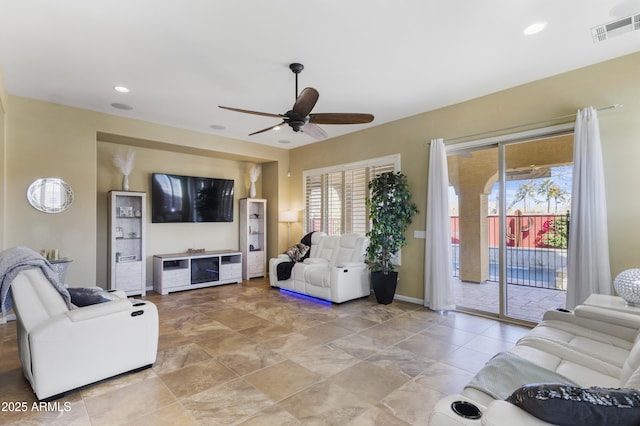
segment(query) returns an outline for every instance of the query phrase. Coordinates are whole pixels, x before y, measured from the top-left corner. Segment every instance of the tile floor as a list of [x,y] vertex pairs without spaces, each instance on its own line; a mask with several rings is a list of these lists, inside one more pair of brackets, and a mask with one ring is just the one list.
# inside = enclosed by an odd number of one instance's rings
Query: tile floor
[[[161,296],[152,292],[147,298],[157,305],[160,315],[160,334],[158,356],[153,368],[105,381],[71,393],[57,401],[58,407],[33,408],[34,396],[22,373],[17,351],[14,321],[0,326],[0,400],[0,423],[22,425],[136,425],[141,423],[163,425],[425,425],[434,404],[446,394],[458,392],[492,355],[513,345],[529,329],[461,313],[437,314],[418,305],[397,301],[389,305],[378,305],[373,297],[332,305],[281,292],[268,286],[267,280],[255,279],[239,285],[228,285]],[[10,402],[26,402],[28,409],[22,413],[11,409]]]

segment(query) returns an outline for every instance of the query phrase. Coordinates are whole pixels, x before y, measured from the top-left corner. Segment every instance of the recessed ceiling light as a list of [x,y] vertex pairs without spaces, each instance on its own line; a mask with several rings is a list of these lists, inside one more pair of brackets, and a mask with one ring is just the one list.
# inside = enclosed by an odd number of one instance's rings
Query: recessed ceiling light
[[209,126],[211,129],[218,130],[222,130],[226,129],[226,127],[222,125],[217,124],[213,124]]
[[114,90],[121,93],[129,93],[130,91],[130,89],[124,86],[114,86]]
[[537,22],[530,25],[523,30],[523,34],[527,35],[531,35],[536,34],[544,30],[547,24],[546,22]]
[[289,140],[279,140],[278,142],[282,144],[288,144],[292,142]]
[[130,106],[129,105],[120,103],[113,103],[110,105],[114,108],[122,110],[131,110],[134,108]]

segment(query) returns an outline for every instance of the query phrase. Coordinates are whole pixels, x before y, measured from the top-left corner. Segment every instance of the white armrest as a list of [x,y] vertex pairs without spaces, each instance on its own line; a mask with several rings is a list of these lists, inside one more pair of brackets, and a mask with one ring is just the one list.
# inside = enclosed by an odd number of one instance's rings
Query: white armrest
[[288,260],[286,259],[291,260],[289,256],[285,254],[278,254],[277,258],[279,259]]
[[548,423],[539,419],[525,411],[515,405],[503,400],[495,400],[489,404],[486,411],[483,416],[484,418],[483,424],[494,425],[502,425],[511,426],[515,425],[522,426],[532,426],[551,425]]
[[122,300],[116,300],[83,307],[81,308],[73,309],[65,312],[68,318],[73,322],[77,322],[112,314],[116,312],[127,311],[132,309],[132,303],[127,298]]
[[[502,400],[492,400],[487,407],[485,407],[471,399],[461,394],[453,394],[445,397],[438,401],[429,419],[429,426],[479,426],[483,425],[500,426],[534,426],[551,425],[541,420],[512,404]],[[481,419],[468,419],[454,413],[451,406],[454,401],[465,401],[470,402],[478,407],[482,414]]]
[[574,313],[577,317],[592,319],[609,323],[637,329],[640,328],[640,315],[617,311],[601,307],[584,305],[580,305],[575,308]]
[[640,315],[616,311],[610,309],[592,306],[580,305],[575,308],[574,312],[548,311],[543,315],[543,321],[550,320],[562,321],[574,324],[590,329],[615,336],[631,342],[634,340],[640,326]]
[[118,290],[112,289],[114,290],[107,290],[107,292],[111,295],[113,295],[118,297],[121,299],[126,299],[128,298],[126,294],[123,290]]
[[327,264],[330,262],[326,259],[322,258],[308,258],[304,260],[303,263],[308,264]]
[[366,263],[360,262],[344,262],[337,265],[336,266],[336,267],[341,268],[348,268],[365,267],[367,266]]

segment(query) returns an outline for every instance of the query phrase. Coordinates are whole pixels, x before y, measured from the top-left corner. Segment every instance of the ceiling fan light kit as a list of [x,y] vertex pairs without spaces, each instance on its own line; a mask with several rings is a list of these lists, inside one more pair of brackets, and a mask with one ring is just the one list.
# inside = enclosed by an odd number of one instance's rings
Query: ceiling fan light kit
[[325,139],[329,136],[318,124],[365,124],[373,121],[374,117],[372,114],[360,113],[320,113],[312,114],[311,112],[318,100],[319,94],[317,90],[311,87],[307,87],[298,94],[298,76],[305,67],[299,63],[292,63],[288,66],[295,75],[295,101],[292,109],[283,114],[274,114],[236,108],[220,106],[220,108],[243,113],[272,117],[282,119],[282,122],[264,129],[259,130],[250,134],[250,136],[272,130],[279,129],[282,125],[286,124],[296,132],[302,132],[318,140]]

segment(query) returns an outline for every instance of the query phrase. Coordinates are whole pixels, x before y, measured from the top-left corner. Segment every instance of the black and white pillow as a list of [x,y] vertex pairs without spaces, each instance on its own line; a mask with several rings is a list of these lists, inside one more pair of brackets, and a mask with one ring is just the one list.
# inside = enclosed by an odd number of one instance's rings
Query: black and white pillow
[[310,247],[302,243],[298,243],[288,248],[286,252],[285,252],[293,262],[298,262],[303,259],[303,258],[307,253]]
[[609,425],[640,425],[640,391],[636,389],[614,388],[601,388],[597,387],[583,388],[561,384],[532,384],[520,387],[510,396],[506,400],[542,420],[560,426],[567,426],[578,425],[582,426]]
[[108,292],[99,288],[67,288],[71,297],[71,303],[77,307],[81,307],[95,304],[108,302],[117,298],[112,295]]

